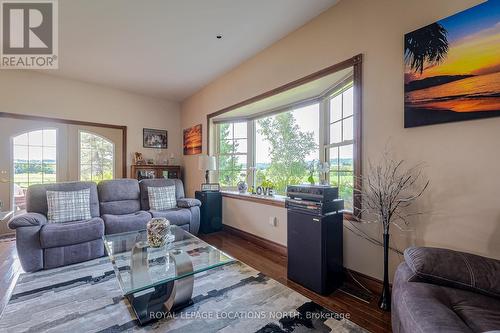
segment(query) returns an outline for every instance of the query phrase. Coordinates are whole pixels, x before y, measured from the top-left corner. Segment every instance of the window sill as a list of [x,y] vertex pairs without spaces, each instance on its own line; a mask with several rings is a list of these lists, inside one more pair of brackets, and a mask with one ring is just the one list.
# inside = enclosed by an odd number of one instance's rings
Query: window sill
[[[285,202],[286,196],[277,195],[273,196],[266,196],[247,193],[243,194],[236,191],[222,190],[221,193],[223,197],[252,202],[262,204],[285,208]],[[359,220],[355,217],[351,211],[343,211],[344,219],[353,222],[359,222]]]
[[223,197],[227,197],[229,198],[241,200],[263,204],[270,205],[278,207],[285,208],[285,201],[286,197],[278,195],[272,196],[266,196],[247,193],[243,194],[236,191],[221,191]]

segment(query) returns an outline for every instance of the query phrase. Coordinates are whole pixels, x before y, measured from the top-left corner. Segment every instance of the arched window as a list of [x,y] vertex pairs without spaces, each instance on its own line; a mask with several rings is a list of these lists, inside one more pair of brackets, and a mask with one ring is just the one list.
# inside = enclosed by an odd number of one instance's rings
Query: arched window
[[80,131],[80,180],[85,181],[93,181],[97,182],[103,180],[114,179],[114,143],[103,137],[89,132]]
[[24,133],[14,137],[12,142],[13,144],[13,201],[16,209],[25,209],[25,191],[27,187],[34,184],[47,183],[53,183],[57,181],[57,129],[42,129]]

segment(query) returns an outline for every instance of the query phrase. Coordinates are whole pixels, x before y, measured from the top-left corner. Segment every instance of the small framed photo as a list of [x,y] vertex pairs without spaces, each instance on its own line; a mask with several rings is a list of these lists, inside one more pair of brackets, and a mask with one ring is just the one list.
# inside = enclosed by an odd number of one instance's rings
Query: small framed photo
[[168,147],[168,133],[166,130],[150,129],[144,128],[143,131],[143,146],[144,148],[148,148],[167,149]]

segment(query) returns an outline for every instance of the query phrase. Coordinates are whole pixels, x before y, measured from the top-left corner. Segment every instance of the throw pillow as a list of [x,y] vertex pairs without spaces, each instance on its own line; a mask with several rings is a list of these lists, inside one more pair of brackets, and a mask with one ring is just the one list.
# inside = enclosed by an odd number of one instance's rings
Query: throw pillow
[[48,209],[47,216],[49,223],[58,223],[76,221],[91,219],[90,200],[90,188],[76,191],[47,191],[46,193]]
[[175,192],[175,186],[167,186],[163,187],[148,187],[148,193],[149,205],[151,210],[162,211],[171,209],[176,207],[177,205],[176,197]]

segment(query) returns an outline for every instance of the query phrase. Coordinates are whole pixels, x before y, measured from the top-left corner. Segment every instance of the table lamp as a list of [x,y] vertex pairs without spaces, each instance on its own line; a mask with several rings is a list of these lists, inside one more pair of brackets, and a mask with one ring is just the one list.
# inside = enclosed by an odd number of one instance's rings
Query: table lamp
[[204,171],[205,171],[205,182],[209,184],[209,172],[212,171],[216,170],[216,159],[214,156],[202,155],[200,156],[199,157],[199,170]]

